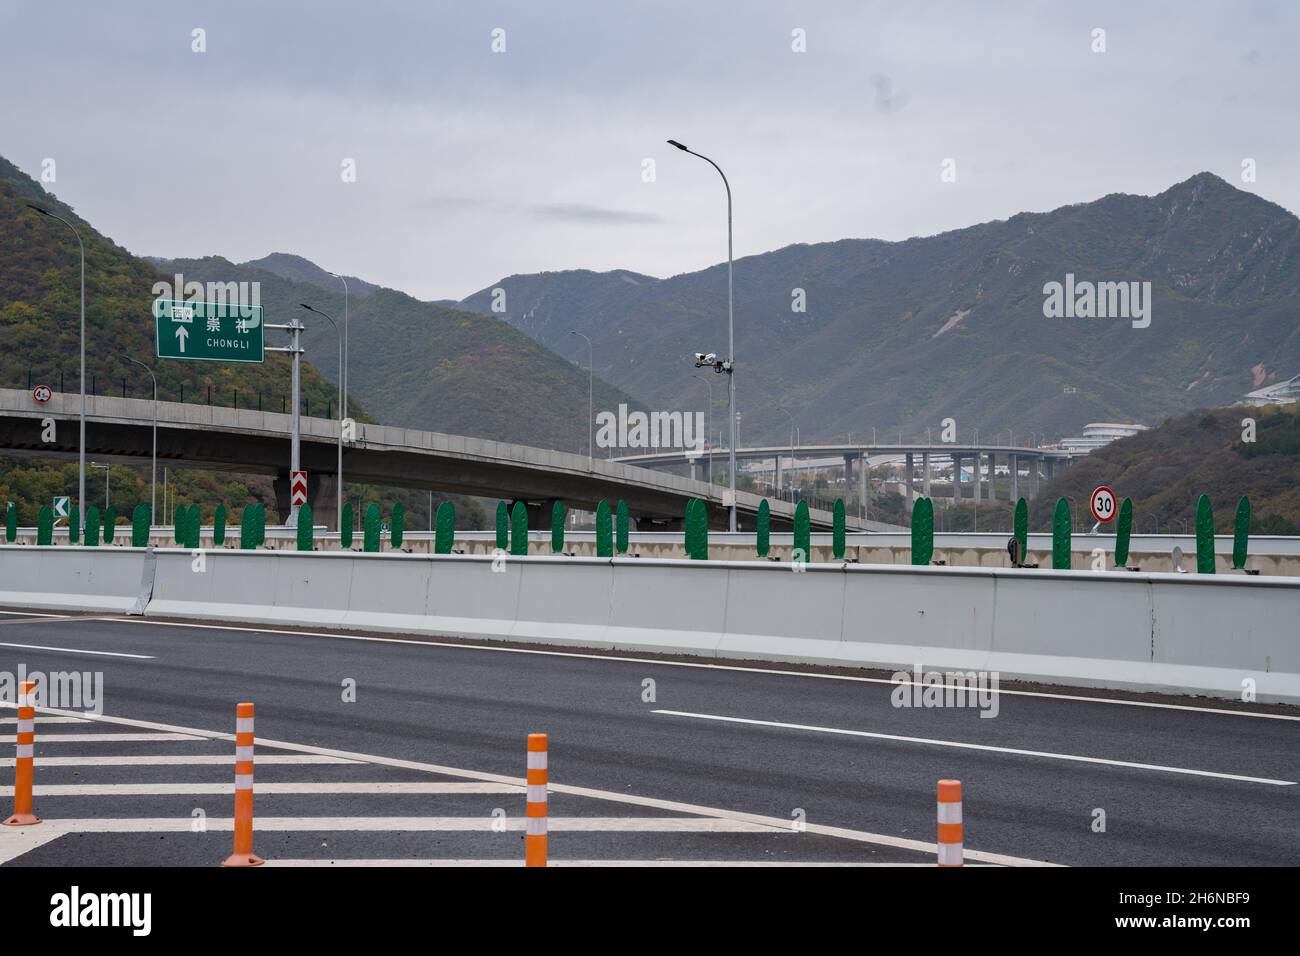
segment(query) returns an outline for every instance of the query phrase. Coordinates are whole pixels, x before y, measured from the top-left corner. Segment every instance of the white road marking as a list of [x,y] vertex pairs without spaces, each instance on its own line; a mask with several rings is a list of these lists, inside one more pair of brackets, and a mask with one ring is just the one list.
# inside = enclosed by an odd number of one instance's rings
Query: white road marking
[[126,733],[64,734],[42,734],[38,731],[36,741],[38,746],[51,744],[74,743],[109,743],[132,742],[190,741],[203,739],[203,735],[167,732],[163,733]]
[[[234,765],[235,755],[231,753],[226,755],[140,755],[39,757],[40,767],[137,766],[218,765]],[[303,755],[257,754],[256,765],[358,765],[361,761],[330,757]],[[15,757],[0,758],[0,768],[15,767]]]
[[[326,632],[303,631],[205,623],[166,621],[139,618],[95,617],[87,620],[174,627],[347,640],[507,653],[525,654],[674,667],[697,668],[766,675],[891,685],[902,683],[913,685],[915,681],[895,682],[886,678],[740,666],[700,661],[674,661],[661,659],[576,652],[427,640],[417,640]],[[1122,699],[998,688],[988,689],[988,693],[1090,703],[1116,705],[1254,718],[1300,721],[1300,715],[1283,714]]]
[[712,721],[850,736],[917,744],[1027,756],[1207,777],[1245,782],[1284,786],[1296,785],[1296,781],[1283,780],[1101,758],[935,739],[905,736],[875,732],[789,723],[756,719],[668,710],[653,710],[656,714]]
[[45,651],[63,653],[147,660],[155,660],[155,656],[128,653],[91,650],[15,643],[0,642],[0,647]]
[[[523,793],[525,788],[502,784],[475,782],[256,782],[254,789],[257,796],[280,794],[421,794],[430,795]],[[101,796],[234,795],[233,781],[217,783],[143,783],[34,785],[33,796]],[[13,797],[13,786],[0,786],[0,797]],[[45,761],[38,759],[39,766],[45,766]]]
[[[583,860],[558,860],[550,858],[547,867],[572,868],[640,868],[645,867],[694,868],[759,867],[772,868],[876,868],[917,867],[934,868],[934,863],[898,863],[839,861],[789,861],[673,860],[648,859],[644,860],[599,859]],[[471,867],[520,868],[525,865],[522,859],[269,859],[264,864],[273,867],[328,867],[351,868],[414,867]]]
[[[525,817],[495,818],[485,814],[473,817],[287,817],[256,816],[255,827],[257,832],[466,832],[487,831],[524,832]],[[685,817],[558,817],[553,815],[547,818],[549,831],[595,832],[771,833],[773,828],[764,824],[717,818]],[[193,820],[187,815],[183,817],[133,818],[45,819],[41,825],[68,832],[95,833],[191,832]],[[224,832],[232,830],[232,818],[209,818],[205,822],[207,830]],[[787,823],[781,828],[784,833],[798,836]]]
[[0,827],[0,866],[16,858],[64,835],[65,830],[47,828],[42,824],[41,825],[18,827]]
[[[42,726],[56,724],[89,723],[85,718],[61,717],[43,717],[38,722],[38,726]],[[0,717],[0,724],[16,724],[18,719],[15,717]]]
[[38,623],[78,620],[83,618],[79,615],[35,614],[20,614],[16,612],[0,612],[17,616],[6,619],[0,620],[0,626],[15,624]]
[[[753,824],[768,830],[791,832],[791,821],[787,819],[617,792],[550,782],[550,791],[646,808]],[[255,738],[255,745],[301,753],[343,758],[376,765],[525,787],[525,779],[419,762],[259,738]],[[804,831],[856,842],[912,850],[931,855],[938,854],[935,843],[807,822]],[[234,734],[184,727],[115,716],[99,715],[87,719],[124,726],[165,731],[216,740],[234,741]],[[968,848],[963,852],[967,860],[1007,866],[1055,866],[1059,864]],[[38,712],[67,716],[72,713],[49,708],[38,708]],[[187,829],[190,821],[184,820],[170,822]],[[91,825],[96,821],[71,821]]]

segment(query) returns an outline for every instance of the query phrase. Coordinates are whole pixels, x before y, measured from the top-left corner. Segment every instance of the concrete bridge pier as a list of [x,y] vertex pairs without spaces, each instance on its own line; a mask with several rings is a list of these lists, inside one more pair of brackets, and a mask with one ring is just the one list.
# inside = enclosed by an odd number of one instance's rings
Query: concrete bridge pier
[[[529,531],[547,531],[552,530],[552,517],[555,498],[542,501],[524,501],[528,523]],[[511,511],[515,503],[511,502]]]
[[982,464],[981,460],[982,456],[980,452],[976,451],[973,456],[972,479],[973,477],[973,500],[978,503],[982,498]]
[[993,452],[989,452],[987,458],[988,492],[988,500],[994,503],[997,499],[995,484],[996,474],[996,457]]
[[923,481],[923,495],[928,498],[931,496],[931,460],[929,451],[924,451],[922,455]]
[[905,454],[905,466],[904,477],[906,488],[906,495],[908,502],[913,502],[913,456],[910,452]]
[[[336,495],[337,483],[335,475],[308,471],[308,501],[313,511],[313,525],[324,526],[330,531],[337,531],[337,504]],[[291,508],[289,471],[285,469],[276,475],[273,481],[276,509],[281,522],[287,520]]]
[[1013,503],[1017,501],[1019,497],[1019,485],[1018,481],[1019,461],[1018,455],[1008,455],[1010,487],[1010,499]]
[[960,503],[962,497],[961,486],[962,456],[954,454],[951,456],[952,464],[952,473],[953,495],[954,502]]

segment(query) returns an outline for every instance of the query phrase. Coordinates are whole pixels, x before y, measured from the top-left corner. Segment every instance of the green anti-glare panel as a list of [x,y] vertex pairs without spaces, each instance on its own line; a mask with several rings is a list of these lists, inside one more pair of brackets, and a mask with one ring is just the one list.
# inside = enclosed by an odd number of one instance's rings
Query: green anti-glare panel
[[1244,569],[1247,557],[1249,529],[1251,510],[1249,498],[1243,495],[1239,500],[1235,514],[1234,527],[1233,568],[1239,570]]
[[510,514],[510,554],[516,556],[526,556],[528,552],[528,528],[526,504],[522,501],[516,501]]
[[400,548],[404,539],[405,508],[402,502],[398,501],[394,504],[391,515],[390,541],[392,548]]
[[916,500],[913,506],[911,521],[911,531],[912,541],[911,558],[913,566],[928,566],[933,558],[933,504],[929,498],[922,497]]
[[340,543],[342,549],[349,549],[353,546],[354,524],[354,511],[351,502],[343,505],[340,532]]
[[299,507],[296,531],[296,542],[298,551],[310,551],[314,550],[313,527],[314,516],[310,505],[305,503]]
[[1069,570],[1071,566],[1071,529],[1072,521],[1068,501],[1063,497],[1058,499],[1053,516],[1053,570]]
[[441,554],[450,554],[453,546],[455,526],[455,509],[451,501],[444,501],[439,506],[436,513],[435,552]]
[[1115,567],[1120,568],[1126,567],[1128,562],[1133,521],[1133,506],[1131,500],[1127,497],[1122,500],[1117,521],[1115,552]]
[[566,511],[563,501],[555,500],[552,507],[551,521],[552,525],[551,534],[551,550],[553,554],[563,553],[564,543]]
[[596,523],[595,532],[597,557],[613,557],[613,536],[611,510],[607,501],[601,500],[598,504],[596,515]]
[[1018,543],[1018,562],[1023,565],[1028,560],[1027,555],[1028,509],[1026,499],[1020,496],[1017,501],[1014,514],[1014,536]]
[[1209,497],[1203,493],[1197,500],[1195,521],[1197,557],[1197,572],[1203,574],[1215,574],[1214,531],[1212,507]]
[[140,504],[133,509],[132,518],[132,547],[139,548],[147,547],[149,543],[150,526],[148,506]]
[[365,552],[376,553],[380,551],[381,539],[381,515],[379,505],[373,502],[367,506],[364,518],[364,533],[363,548]]
[[509,544],[509,514],[508,507],[504,501],[498,501],[495,514],[495,548],[505,550]]
[[800,501],[796,507],[794,524],[792,561],[804,563],[810,563],[811,559],[810,542],[810,521],[808,505],[806,501]]
[[630,518],[629,511],[626,501],[620,499],[616,507],[615,535],[615,547],[618,554],[626,554],[628,550]]
[[835,560],[844,560],[846,544],[845,540],[846,526],[845,506],[842,499],[836,499],[833,508],[833,555]]

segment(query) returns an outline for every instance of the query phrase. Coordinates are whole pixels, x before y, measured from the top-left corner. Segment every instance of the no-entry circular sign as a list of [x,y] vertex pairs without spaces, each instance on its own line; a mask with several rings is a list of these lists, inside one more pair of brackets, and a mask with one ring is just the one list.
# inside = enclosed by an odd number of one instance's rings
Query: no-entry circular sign
[[36,402],[44,404],[49,401],[52,396],[52,391],[50,387],[46,385],[38,385],[33,389],[32,394],[33,398]]
[[1117,511],[1116,498],[1114,493],[1109,487],[1100,486],[1092,492],[1090,499],[1090,507],[1093,517],[1100,522],[1109,522],[1115,518]]

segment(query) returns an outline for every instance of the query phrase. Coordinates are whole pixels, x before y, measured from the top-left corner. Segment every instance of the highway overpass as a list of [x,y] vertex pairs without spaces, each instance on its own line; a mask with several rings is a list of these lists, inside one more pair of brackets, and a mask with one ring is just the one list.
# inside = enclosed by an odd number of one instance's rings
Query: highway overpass
[[[698,481],[622,463],[527,446],[400,427],[358,423],[355,441],[345,443],[343,472],[347,481],[527,501],[531,528],[549,528],[552,500],[559,499],[574,508],[593,510],[599,501],[624,499],[641,528],[678,528],[687,501],[695,496],[708,502],[712,527],[726,528],[723,489]],[[291,417],[285,414],[204,405],[88,395],[86,453],[96,460],[140,465],[150,461],[152,429],[156,413],[159,463],[274,476],[279,513],[288,512],[288,472]],[[75,458],[78,448],[79,395],[59,392],[41,405],[25,390],[0,389],[0,453],[23,456]],[[309,475],[309,495],[319,519],[332,526],[335,516],[333,505],[339,423],[333,419],[301,418],[301,463]],[[736,495],[741,526],[751,529],[762,497],[742,492]],[[774,528],[790,527],[794,510],[788,502],[770,501]],[[894,526],[850,518],[847,526],[861,530],[899,530]],[[814,528],[831,528],[832,514],[815,509],[810,515]],[[46,418],[57,426],[54,441],[43,441]]]
[[[917,493],[929,497],[934,465],[939,461],[951,461],[958,469],[969,464],[989,485],[988,490],[991,500],[995,495],[993,477],[998,466],[1007,468],[1011,501],[1022,494],[1021,480],[1027,481],[1022,493],[1031,499],[1037,496],[1040,474],[1050,479],[1057,471],[1083,455],[1078,451],[1009,445],[967,443],[882,443],[860,444],[832,443],[828,444],[737,448],[737,461],[772,461],[779,489],[785,460],[793,462],[841,457],[845,470],[845,488],[851,488],[855,479],[855,464],[861,499],[866,499],[865,472],[860,465],[861,459],[886,456],[904,458],[908,501]],[[614,461],[647,468],[664,468],[686,464],[692,474],[708,460],[708,452],[688,455],[679,449],[617,457]],[[970,489],[963,489],[960,482],[953,482],[952,494],[955,499],[972,498],[979,501],[983,491],[979,481],[972,481]],[[714,449],[715,462],[726,458],[726,450]]]

